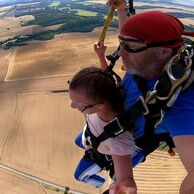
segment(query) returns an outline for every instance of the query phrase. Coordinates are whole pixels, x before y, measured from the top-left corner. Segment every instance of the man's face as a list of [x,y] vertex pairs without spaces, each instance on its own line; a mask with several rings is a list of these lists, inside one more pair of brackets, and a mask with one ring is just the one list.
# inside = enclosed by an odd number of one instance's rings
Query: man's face
[[[126,41],[124,39],[120,40],[120,44],[121,48],[119,52],[119,56],[121,56],[123,64],[124,64],[125,68],[129,73],[134,74],[141,76],[145,78],[155,78],[154,74],[159,72],[160,67],[158,65],[160,57],[160,52],[155,51],[160,49],[156,48],[146,48],[146,44],[131,37]],[[129,41],[129,40],[131,40],[133,41]]]

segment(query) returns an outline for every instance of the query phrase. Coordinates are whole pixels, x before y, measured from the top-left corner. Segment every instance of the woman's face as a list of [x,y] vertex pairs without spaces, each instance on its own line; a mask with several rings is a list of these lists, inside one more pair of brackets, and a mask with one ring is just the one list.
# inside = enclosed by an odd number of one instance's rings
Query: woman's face
[[95,103],[88,99],[84,93],[84,92],[77,90],[70,89],[69,92],[69,96],[71,100],[71,107],[80,111],[81,112],[83,112],[85,114],[92,114],[97,112],[96,106],[100,103]]

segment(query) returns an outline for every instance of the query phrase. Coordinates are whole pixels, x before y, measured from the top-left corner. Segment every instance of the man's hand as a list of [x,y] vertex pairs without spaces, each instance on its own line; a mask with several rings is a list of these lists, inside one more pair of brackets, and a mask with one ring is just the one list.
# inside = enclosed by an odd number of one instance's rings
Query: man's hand
[[126,1],[124,0],[108,0],[106,4],[107,5],[110,7],[113,7],[118,10],[122,10],[126,8]]

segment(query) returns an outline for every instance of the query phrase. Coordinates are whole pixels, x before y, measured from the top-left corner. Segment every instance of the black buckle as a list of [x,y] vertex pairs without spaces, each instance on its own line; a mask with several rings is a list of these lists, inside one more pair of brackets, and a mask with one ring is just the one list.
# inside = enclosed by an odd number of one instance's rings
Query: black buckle
[[116,137],[117,136],[125,131],[124,130],[125,127],[122,126],[120,122],[118,117],[114,118],[111,122],[114,122],[112,123],[116,124],[117,127],[114,128],[118,130],[114,131],[113,132]]
[[108,161],[112,161],[112,157],[109,155],[105,155],[105,159]]

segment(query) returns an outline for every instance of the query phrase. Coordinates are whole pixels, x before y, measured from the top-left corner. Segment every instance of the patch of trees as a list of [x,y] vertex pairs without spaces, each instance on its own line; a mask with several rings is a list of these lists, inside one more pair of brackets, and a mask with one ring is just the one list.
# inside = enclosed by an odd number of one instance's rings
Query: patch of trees
[[29,37],[27,36],[17,36],[11,39],[10,37],[9,39],[5,41],[1,41],[0,44],[0,48],[7,49],[8,49],[14,46],[23,46],[27,44],[25,41],[29,40]]
[[[0,45],[7,49],[13,46],[21,46],[26,44],[26,41],[33,40],[49,40],[53,38],[57,34],[68,32],[90,32],[96,27],[104,25],[104,16],[107,15],[109,8],[101,4],[90,4],[85,0],[79,0],[75,1],[69,0],[60,0],[60,6],[57,8],[48,6],[52,3],[52,0],[38,0],[40,3],[35,4],[28,5],[28,4],[17,6],[15,14],[17,17],[22,16],[27,14],[29,15],[33,15],[35,19],[27,22],[21,22],[21,25],[24,26],[32,25],[49,26],[59,24],[64,24],[56,30],[50,30],[42,32],[35,33],[28,35],[24,38],[18,37],[13,38],[12,40],[8,40],[0,43]],[[76,9],[78,9],[95,12],[98,14],[95,16],[78,16]],[[168,13],[180,18],[187,17],[194,17],[194,14],[190,13],[172,12]],[[162,8],[155,6],[141,6],[137,8],[139,9]],[[114,19],[111,24],[111,27],[118,27],[118,22]],[[185,26],[186,30],[190,31],[194,31],[194,26]],[[14,1],[27,2],[34,2],[37,0],[16,0]],[[85,1],[88,4],[84,4]]]
[[185,26],[184,26],[186,31],[188,31],[193,32],[194,30],[194,26],[193,25],[187,26],[189,25]]
[[36,33],[29,35],[29,40],[50,40],[54,38],[55,34],[58,34],[54,31],[50,30],[49,31]]
[[[42,6],[40,11],[36,6],[36,9],[32,9],[25,7],[25,11],[21,9],[16,11],[15,16],[16,14],[16,17],[22,16],[27,14],[26,9],[30,12],[28,12],[29,15],[33,15],[35,19],[31,21],[25,22],[23,25],[27,26],[32,25],[48,26],[52,25],[61,24],[66,24],[66,26],[71,26],[69,21],[77,20],[77,25],[79,25],[79,23],[78,19],[82,19],[85,20],[85,18],[79,18],[76,11],[73,10],[77,9],[81,9],[98,13],[102,15],[106,15],[108,11],[108,7],[105,6],[100,4],[94,4],[84,5],[82,0],[80,3],[75,1],[71,1],[67,0],[69,1],[61,1],[60,6],[60,8],[63,8],[63,10],[54,8],[55,7],[49,7],[49,2],[42,4],[38,4]],[[91,19],[91,21],[93,16],[87,16]],[[98,23],[97,19],[94,21]],[[100,20],[99,25],[101,22]]]
[[[69,0],[62,0],[60,1],[60,5],[57,9],[54,7],[49,7],[49,6],[51,2],[50,0],[45,0],[47,1],[42,1],[38,4],[34,5],[29,5],[29,9],[26,6],[25,4],[25,9],[23,11],[21,6],[15,14],[15,15],[19,17],[19,16],[26,15],[26,9],[29,11],[28,14],[33,15],[35,19],[21,24],[23,25],[21,26],[37,25],[44,26],[49,26],[59,24],[65,24],[57,31],[64,32],[87,32],[93,30],[95,27],[103,25],[103,21],[104,21],[103,17],[108,14],[108,7],[105,6],[101,4],[84,4],[84,0],[71,1]],[[98,16],[88,16],[87,18],[82,16],[78,16],[76,11],[73,10],[78,9],[99,13],[96,15]],[[170,12],[168,13],[171,14],[175,16],[176,17],[182,18],[189,17],[194,17],[194,14],[190,13]],[[139,9],[162,8],[158,6],[152,6],[146,5],[148,6],[141,6],[137,8]],[[117,27],[117,26],[116,22],[113,22],[112,26]],[[60,9],[59,8],[63,8],[62,10]],[[193,27],[189,27],[190,29]]]
[[92,31],[95,27],[102,26],[104,24],[104,20],[102,15],[98,14],[97,16],[90,17],[80,16],[76,16],[76,17],[71,19],[67,21],[66,22],[63,26],[58,29],[58,31],[62,33],[65,32],[88,32]]

